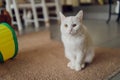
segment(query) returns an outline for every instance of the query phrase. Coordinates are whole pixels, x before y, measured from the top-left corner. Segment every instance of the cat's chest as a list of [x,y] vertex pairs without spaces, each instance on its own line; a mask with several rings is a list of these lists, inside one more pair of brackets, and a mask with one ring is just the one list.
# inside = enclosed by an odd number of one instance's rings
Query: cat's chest
[[78,46],[83,44],[84,42],[84,37],[76,37],[66,36],[68,37],[64,36],[63,35],[62,39],[65,45],[70,46]]

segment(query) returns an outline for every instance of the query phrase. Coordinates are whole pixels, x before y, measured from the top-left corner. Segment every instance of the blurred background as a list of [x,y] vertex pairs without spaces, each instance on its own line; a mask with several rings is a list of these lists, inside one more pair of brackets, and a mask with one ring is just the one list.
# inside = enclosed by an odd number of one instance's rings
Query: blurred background
[[112,47],[116,47],[116,48],[120,47],[120,42],[119,44],[120,38],[120,31],[119,16],[120,18],[119,8],[120,0],[6,0],[6,8],[7,10],[10,14],[12,18],[12,22],[18,29],[19,34],[21,34],[23,35],[27,33],[39,31],[47,29],[46,28],[50,30],[51,34],[51,39],[60,40],[60,28],[59,30],[60,25],[60,21],[59,12],[63,12],[65,16],[69,16],[76,15],[78,11],[83,10],[84,12],[84,18],[83,22],[86,26],[88,29],[88,30],[93,38],[95,45],[99,46]]

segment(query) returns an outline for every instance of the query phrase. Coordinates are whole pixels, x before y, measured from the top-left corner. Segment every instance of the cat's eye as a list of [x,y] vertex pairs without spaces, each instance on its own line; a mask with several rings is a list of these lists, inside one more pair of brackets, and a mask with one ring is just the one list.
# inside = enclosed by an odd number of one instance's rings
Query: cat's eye
[[64,25],[67,29],[68,25],[67,24]]
[[75,27],[76,25],[77,24],[73,24],[72,27]]

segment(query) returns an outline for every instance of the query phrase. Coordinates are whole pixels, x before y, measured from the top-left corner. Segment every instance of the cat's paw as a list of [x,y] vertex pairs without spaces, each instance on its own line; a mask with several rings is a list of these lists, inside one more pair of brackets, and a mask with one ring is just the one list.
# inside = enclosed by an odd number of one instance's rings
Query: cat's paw
[[71,68],[69,69],[74,69],[74,65],[71,63],[73,62],[69,62],[67,65],[67,67]]
[[85,64],[79,65],[78,63],[75,67],[75,71],[79,71],[83,69],[85,66]]

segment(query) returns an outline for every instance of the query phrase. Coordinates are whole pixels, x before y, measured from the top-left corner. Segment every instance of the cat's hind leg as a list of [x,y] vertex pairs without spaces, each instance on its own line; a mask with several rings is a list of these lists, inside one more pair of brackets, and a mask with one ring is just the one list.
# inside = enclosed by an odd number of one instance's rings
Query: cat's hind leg
[[94,50],[92,49],[89,51],[88,52],[86,55],[85,59],[85,63],[91,63],[92,62],[95,55]]

